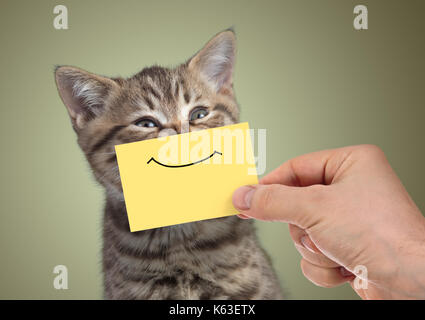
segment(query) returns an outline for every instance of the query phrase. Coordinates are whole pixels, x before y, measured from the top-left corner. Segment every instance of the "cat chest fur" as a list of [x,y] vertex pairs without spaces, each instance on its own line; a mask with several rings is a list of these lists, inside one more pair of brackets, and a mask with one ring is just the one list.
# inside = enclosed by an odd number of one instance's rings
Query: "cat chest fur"
[[113,299],[246,299],[279,298],[278,283],[263,251],[259,246],[251,222],[234,217],[229,217],[191,223],[133,233],[130,232],[125,222],[125,213],[120,210],[122,219],[114,218],[115,210],[107,207],[105,212],[104,231],[104,261],[105,297]]

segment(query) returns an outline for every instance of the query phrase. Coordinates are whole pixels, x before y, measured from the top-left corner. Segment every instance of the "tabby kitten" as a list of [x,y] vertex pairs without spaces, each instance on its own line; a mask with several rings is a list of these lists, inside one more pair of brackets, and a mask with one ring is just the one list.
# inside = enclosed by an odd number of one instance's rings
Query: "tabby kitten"
[[238,122],[239,112],[232,85],[232,74],[235,57],[235,36],[232,30],[226,30],[213,37],[201,50],[185,63],[172,69],[155,66],[146,68],[128,79],[102,77],[74,67],[64,66],[56,68],[55,77],[60,96],[67,109],[80,146],[92,168],[95,178],[105,187],[106,202],[104,214],[103,247],[104,297],[110,299],[278,299],[282,297],[277,278],[265,253],[259,244],[251,221],[232,216],[136,232],[130,232],[115,154],[114,145],[159,137],[184,132],[184,122],[190,131],[222,126]]

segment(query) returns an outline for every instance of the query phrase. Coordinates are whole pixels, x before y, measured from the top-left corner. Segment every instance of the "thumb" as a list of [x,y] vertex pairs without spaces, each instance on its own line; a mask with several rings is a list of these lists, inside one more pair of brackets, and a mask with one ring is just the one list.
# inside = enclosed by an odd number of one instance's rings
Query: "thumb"
[[323,202],[328,191],[324,185],[314,185],[306,187],[295,187],[276,184],[264,185],[243,186],[236,190],[233,195],[233,206],[242,214],[246,216],[262,220],[287,222],[298,226],[305,229],[317,223],[320,219],[324,210],[322,210]]

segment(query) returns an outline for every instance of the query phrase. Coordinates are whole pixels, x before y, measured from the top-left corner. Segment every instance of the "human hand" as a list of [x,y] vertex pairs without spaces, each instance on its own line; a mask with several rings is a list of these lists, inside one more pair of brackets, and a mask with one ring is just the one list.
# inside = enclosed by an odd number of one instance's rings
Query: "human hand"
[[[260,180],[260,185],[242,187],[234,192],[233,201],[235,207],[240,213],[240,217],[289,223],[289,230],[296,247],[302,256],[301,267],[304,274],[308,279],[319,286],[330,287],[349,282],[362,299],[386,299],[425,298],[425,219],[405,189],[388,162],[384,154],[377,146],[361,145],[317,152],[298,157],[285,163]],[[354,271],[357,266],[366,266],[368,274],[368,289],[356,288]]]

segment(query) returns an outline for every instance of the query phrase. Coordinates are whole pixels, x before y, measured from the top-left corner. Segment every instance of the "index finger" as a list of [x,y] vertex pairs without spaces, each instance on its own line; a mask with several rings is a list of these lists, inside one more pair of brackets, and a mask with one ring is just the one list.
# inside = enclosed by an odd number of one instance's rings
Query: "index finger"
[[290,186],[304,187],[319,184],[328,185],[332,183],[340,167],[355,147],[346,147],[336,149],[324,150],[303,155],[292,159],[286,162],[268,174],[259,181],[260,184],[280,184]]

